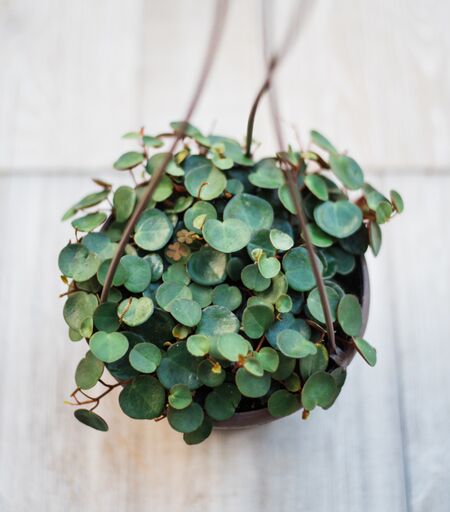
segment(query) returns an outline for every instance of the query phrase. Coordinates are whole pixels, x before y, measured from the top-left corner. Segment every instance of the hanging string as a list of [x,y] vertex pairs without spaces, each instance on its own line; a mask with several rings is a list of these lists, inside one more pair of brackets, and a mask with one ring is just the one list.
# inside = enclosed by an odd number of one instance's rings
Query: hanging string
[[133,214],[130,218],[125,228],[114,256],[109,267],[101,294],[100,303],[104,303],[107,299],[118,264],[138,220],[153,197],[154,192],[164,175],[167,166],[171,160],[178,144],[183,139],[188,124],[197,105],[202,93],[213,63],[219,44],[222,34],[228,8],[228,0],[217,0],[214,19],[207,47],[207,51],[198,81],[182,124],[177,130],[176,136],[169,150],[166,154],[160,166],[155,170],[147,187]]
[[[304,26],[312,5],[311,1],[300,2],[291,20],[290,26],[278,53],[270,53],[269,20],[274,18],[270,15],[267,0],[263,4],[263,44],[267,62],[267,76],[270,77],[267,88],[269,95],[271,115],[280,152],[286,147],[280,119],[278,102],[274,85],[270,84],[274,69],[273,61],[279,63],[281,55],[285,55]],[[329,342],[333,351],[336,352],[336,343],[332,316],[324,281],[318,263],[318,259],[308,231],[307,220],[304,212],[301,195],[297,183],[297,176],[282,162],[282,168],[294,206],[300,229],[300,236],[304,239],[313,273],[318,290],[325,320]]]

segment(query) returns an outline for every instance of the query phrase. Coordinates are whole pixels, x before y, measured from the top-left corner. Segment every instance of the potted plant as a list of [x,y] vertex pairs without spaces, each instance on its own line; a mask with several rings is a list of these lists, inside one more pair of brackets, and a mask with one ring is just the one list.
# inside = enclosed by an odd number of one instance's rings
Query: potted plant
[[[154,137],[139,131],[124,135],[137,143],[137,148],[122,155],[113,165],[118,171],[130,173],[130,184],[113,189],[110,184],[94,179],[99,189],[80,200],[65,213],[64,220],[71,219],[75,237],[59,254],[59,268],[68,287],[64,311],[71,341],[87,340],[87,352],[75,371],[76,389],[72,395],[77,420],[104,432],[108,424],[94,411],[103,397],[118,386],[121,411],[133,419],[167,419],[171,427],[180,432],[189,445],[203,441],[214,426],[231,428],[258,424],[303,410],[304,419],[316,407],[329,408],[335,402],[345,381],[347,367],[357,351],[371,367],[376,363],[376,351],[363,337],[369,306],[369,284],[364,255],[369,246],[378,255],[382,239],[380,226],[404,209],[401,196],[393,190],[388,198],[365,182],[360,165],[313,130],[309,150],[292,149],[257,161],[233,139],[205,134],[190,124],[172,123],[170,132]],[[123,233],[150,181],[164,160],[166,171],[130,234]],[[295,200],[286,181],[287,174],[300,193],[308,232],[299,230]],[[162,150],[166,138],[181,136],[183,146],[175,155]],[[112,273],[110,265],[121,242],[125,250]],[[105,389],[94,397],[89,390],[98,384]],[[105,381],[103,374],[108,373],[117,381],[112,384]],[[307,250],[314,246],[314,258]]]

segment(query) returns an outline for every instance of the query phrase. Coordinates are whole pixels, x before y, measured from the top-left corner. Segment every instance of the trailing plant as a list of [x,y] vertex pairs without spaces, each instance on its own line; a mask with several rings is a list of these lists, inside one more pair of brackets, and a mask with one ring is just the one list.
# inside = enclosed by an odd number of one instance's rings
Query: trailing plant
[[[392,190],[388,198],[365,181],[360,165],[318,132],[312,131],[310,149],[290,148],[271,157],[255,160],[249,147],[244,148],[234,139],[204,134],[191,124],[174,122],[171,131],[160,136],[148,136],[143,130],[124,135],[137,143],[137,148],[120,156],[113,166],[119,171],[130,174],[130,184],[117,187],[96,179],[97,190],[78,201],[62,217],[70,220],[76,234],[59,255],[59,267],[67,287],[64,315],[71,341],[87,340],[88,350],[75,371],[76,390],[72,394],[76,419],[103,432],[109,428],[95,410],[103,396],[120,387],[119,404],[124,413],[134,419],[158,419],[166,417],[171,427],[182,433],[187,444],[202,442],[210,433],[214,422],[225,421],[238,412],[267,408],[270,414],[279,418],[303,408],[304,418],[316,407],[331,408],[344,384],[347,364],[356,350],[371,367],[376,363],[376,350],[360,337],[363,320],[361,305],[361,258],[369,247],[376,256],[382,244],[381,226],[403,210],[402,196]],[[123,233],[162,164],[168,165],[127,240]],[[318,284],[305,242],[307,235],[315,250],[315,267],[319,270],[332,327],[331,340]],[[307,233],[299,231],[295,202],[286,177],[300,193],[307,224]],[[163,148],[166,139],[182,140],[183,145],[174,155]],[[105,370],[117,381],[113,385],[104,381]],[[105,390],[94,396],[90,389],[103,385]],[[118,243],[124,243],[124,254],[118,259]],[[117,269],[109,269],[116,256]]]

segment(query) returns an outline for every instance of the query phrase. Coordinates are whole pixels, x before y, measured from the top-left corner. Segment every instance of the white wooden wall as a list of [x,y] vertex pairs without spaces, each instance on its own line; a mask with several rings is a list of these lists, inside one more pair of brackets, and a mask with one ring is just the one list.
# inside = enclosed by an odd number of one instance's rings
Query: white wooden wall
[[[340,399],[330,411],[316,411],[306,423],[294,416],[257,429],[231,433],[216,432],[204,444],[190,448],[164,423],[134,422],[121,415],[114,396],[100,406],[112,429],[106,435],[81,427],[63,403],[73,386],[73,371],[85,347],[68,341],[63,320],[56,256],[68,237],[68,226],[58,223],[62,211],[91,188],[88,176],[99,175],[114,180],[110,165],[125,146],[119,135],[144,124],[154,134],[182,116],[198,70],[213,8],[212,0],[0,0],[0,314],[2,327],[0,377],[0,512],[181,511],[237,511],[438,512],[450,511],[450,389],[448,320],[449,316],[450,248],[448,214],[450,186],[450,4],[445,0],[318,0],[303,36],[285,63],[278,81],[286,130],[293,141],[292,124],[305,136],[309,128],[319,128],[341,147],[350,149],[371,175],[372,181],[387,191],[394,186],[404,193],[407,211],[385,228],[385,245],[379,258],[370,260],[372,307],[367,338],[377,346],[380,362],[373,370],[356,359]],[[260,1],[233,0],[225,37],[210,82],[194,121],[202,128],[243,136],[248,108],[263,74],[260,44]],[[268,151],[274,147],[267,109],[258,116],[256,134]],[[276,2],[278,34],[294,2]]]

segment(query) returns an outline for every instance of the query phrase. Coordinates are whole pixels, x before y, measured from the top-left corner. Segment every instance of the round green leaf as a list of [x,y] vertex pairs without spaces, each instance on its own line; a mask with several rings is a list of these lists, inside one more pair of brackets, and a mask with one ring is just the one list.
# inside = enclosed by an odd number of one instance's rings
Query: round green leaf
[[188,387],[183,384],[177,384],[172,387],[169,394],[168,399],[169,404],[172,408],[177,409],[183,409],[189,406],[192,402],[192,394]]
[[[114,286],[122,286],[127,278],[127,273],[123,265],[120,260],[119,263],[114,273],[112,284]],[[109,268],[112,260],[109,259],[102,262],[98,270],[97,274],[97,278],[100,284],[104,285]]]
[[169,407],[167,416],[170,426],[175,430],[179,432],[186,433],[194,432],[196,430],[202,425],[204,418],[204,414],[203,410],[199,404],[193,402],[187,407],[180,410]]
[[[161,167],[163,163],[169,154],[166,152],[154,154],[147,162],[146,171],[152,176],[156,170]],[[165,173],[172,176],[184,176],[184,171],[181,167],[177,165],[173,157],[171,157],[165,169]]]
[[226,278],[227,255],[221,252],[215,250],[210,247],[204,246],[198,251],[192,254],[190,258],[187,266],[190,277],[196,283],[205,286],[210,286],[222,283]]
[[119,328],[120,324],[117,314],[117,305],[111,302],[107,302],[102,304],[95,310],[93,318],[94,324],[97,330],[108,332],[114,332]]
[[287,416],[295,412],[300,409],[301,405],[298,396],[291,393],[285,390],[278,390],[273,393],[270,397],[268,401],[268,409],[270,414],[275,417],[282,417]]
[[245,333],[249,338],[254,339],[260,338],[273,323],[274,321],[274,313],[272,308],[265,304],[254,304],[256,305],[247,306],[243,312],[242,321],[242,326]]
[[109,428],[105,420],[100,416],[94,412],[86,409],[79,409],[73,412],[76,419],[85,425],[100,431],[104,432],[108,431]]
[[305,410],[310,411],[314,409],[317,405],[325,409],[329,408],[334,402],[338,393],[338,389],[334,378],[329,374],[322,371],[318,371],[309,377],[302,390],[301,397],[302,404]]
[[129,362],[133,368],[142,373],[153,373],[159,365],[161,361],[161,351],[156,345],[146,342],[135,344],[130,352],[129,357]]
[[221,385],[224,381],[226,377],[226,374],[223,368],[218,364],[213,364],[210,360],[206,359],[199,364],[198,371],[198,376],[202,383],[206,386],[213,388]]
[[332,255],[336,263],[337,267],[337,271],[339,274],[346,275],[352,272],[356,265],[356,261],[354,256],[343,250],[339,247],[335,246],[330,248],[327,252]]
[[235,362],[239,361],[240,356],[245,357],[249,351],[248,342],[243,337],[236,333],[227,333],[219,336],[217,342],[217,349],[218,351],[224,359]]
[[227,182],[225,174],[214,166],[211,161],[203,157],[198,157],[195,165],[191,166],[185,177],[184,183],[188,191],[192,196],[200,199],[209,201],[218,197],[222,194],[226,186]]
[[93,230],[99,226],[105,221],[107,217],[106,213],[102,212],[98,212],[96,213],[90,213],[82,217],[76,219],[71,222],[72,226],[79,231],[84,232],[89,232]]
[[119,304],[117,312],[119,319],[129,326],[137,326],[144,323],[152,314],[154,310],[153,301],[147,297],[142,297],[138,298],[134,297],[129,297]]
[[[285,255],[282,262],[283,268],[290,287],[296,291],[307,291],[314,287],[316,283],[306,247],[297,247],[292,249],[287,253]],[[320,272],[323,272],[323,264],[317,257],[317,262]]]
[[188,351],[186,346],[186,342],[181,341],[174,344],[170,347],[157,370],[157,375],[160,382],[166,389],[170,389],[177,384],[183,384],[192,390],[197,389],[202,384],[197,375],[197,368],[199,363],[199,359],[191,355]]
[[278,352],[272,348],[268,347],[264,347],[260,349],[260,351],[255,353],[255,356],[259,361],[261,365],[264,370],[271,373],[275,372],[278,368],[280,360]]
[[344,332],[350,336],[357,336],[360,334],[362,326],[362,311],[358,299],[355,295],[347,294],[340,300],[337,310],[337,317],[340,325]]
[[356,348],[359,353],[370,366],[375,366],[377,359],[376,349],[372,346],[365,340],[355,336],[354,341]]
[[280,332],[277,337],[277,345],[280,351],[286,356],[298,359],[315,354],[317,350],[315,345],[300,334],[300,332],[291,329],[287,329]]
[[291,236],[277,229],[271,229],[269,235],[270,241],[275,248],[281,251],[286,251],[292,248],[294,242]]
[[235,413],[236,408],[233,403],[229,398],[219,391],[214,390],[207,395],[205,402],[205,409],[207,413],[213,420],[218,421],[223,421],[228,419],[232,417]]
[[345,155],[332,154],[329,161],[331,169],[338,179],[343,183],[345,187],[351,190],[356,190],[361,188],[364,183],[364,177],[363,172],[358,163],[352,158]]
[[329,200],[328,199],[329,194],[327,185],[324,179],[320,175],[316,174],[310,174],[305,177],[305,185],[311,192],[314,196],[323,201]]
[[172,194],[174,186],[172,181],[168,175],[164,175],[159,183],[156,188],[152,197],[152,200],[158,203],[164,201],[169,198]]
[[387,222],[390,218],[393,212],[393,209],[391,204],[387,201],[381,201],[378,205],[376,209],[376,220],[377,224],[382,224]]
[[286,381],[292,374],[295,368],[297,360],[293,358],[290,358],[279,352],[279,364],[277,369],[272,375],[273,379],[280,381]]
[[152,209],[144,212],[137,223],[135,230],[135,234],[134,239],[137,245],[142,248],[149,251],[155,251],[161,249],[167,244],[171,237],[173,232],[173,227],[169,219],[165,213],[157,209]]
[[95,295],[79,291],[81,292],[75,292],[70,294],[64,306],[63,315],[66,322],[70,327],[76,331],[79,331],[83,322],[86,318],[92,317],[98,305],[98,300]]
[[117,332],[109,333],[102,331],[98,331],[90,339],[89,345],[92,352],[99,360],[107,363],[111,363],[121,358],[127,352],[129,345],[128,339],[121,333]]
[[[307,303],[308,309],[312,316],[321,323],[325,323],[325,319],[323,311],[319,293],[318,288],[314,288],[309,294],[307,299]],[[329,286],[325,286],[325,290],[327,295],[330,308],[331,317],[334,322],[336,319],[336,312],[340,297],[336,290]]]
[[263,229],[270,229],[272,225],[274,217],[274,213],[271,204],[260,197],[245,193],[242,193],[232,198],[227,204],[224,210],[223,215],[224,220],[231,219],[237,219],[243,222],[254,232]]
[[134,209],[136,202],[136,194],[135,190],[130,187],[126,186],[120,186],[114,194],[113,199],[114,212],[116,220],[119,222],[125,222],[131,215]]
[[238,287],[225,284],[222,284],[214,288],[212,295],[212,300],[213,304],[217,305],[222,306],[232,311],[238,308],[242,301],[242,296],[240,291]]
[[202,315],[202,311],[200,305],[192,300],[186,299],[180,298],[182,299],[177,299],[171,302],[169,311],[176,320],[182,324],[189,327],[193,327],[199,323]]
[[192,355],[197,357],[201,357],[209,353],[210,345],[210,340],[209,336],[199,334],[195,334],[188,337],[187,342],[187,349]]
[[191,283],[188,288],[191,292],[193,300],[199,304],[202,309],[208,307],[212,302],[213,292],[212,288],[199,285],[195,283]]
[[395,209],[398,213],[402,213],[404,209],[404,202],[402,196],[396,191],[391,189],[390,194],[390,198],[393,205]]
[[339,241],[340,246],[346,251],[354,255],[362,255],[366,252],[369,242],[368,231],[363,224],[360,229],[355,233],[347,238],[341,239]]
[[86,281],[96,274],[101,262],[101,260],[98,255],[88,250],[84,245],[78,244],[69,244],[59,253],[58,264],[61,271],[65,276],[72,278],[76,281]]
[[209,306],[203,310],[201,320],[197,327],[197,334],[201,334],[209,336],[217,336],[225,334],[238,332],[240,325],[238,318],[229,310],[227,308],[220,306]]
[[278,298],[275,304],[276,309],[281,313],[287,313],[292,310],[293,304],[292,298],[288,295],[286,294],[281,294]]
[[144,161],[144,154],[132,151],[124,154],[120,156],[118,160],[113,165],[115,169],[120,170],[128,170],[133,168],[140,164]]
[[329,357],[328,353],[326,349],[323,345],[317,345],[317,351],[315,354],[305,357],[300,360],[300,372],[303,379],[305,381],[313,374],[318,371],[322,371],[326,370],[329,361]]
[[168,282],[160,285],[156,292],[156,300],[159,306],[165,310],[170,311],[172,305],[176,300],[181,299],[192,299],[192,294],[189,288],[182,283],[174,282]]
[[310,133],[311,141],[316,145],[328,152],[331,153],[337,153],[337,152],[336,148],[332,145],[330,141],[320,133],[314,130],[313,129]]
[[209,437],[212,431],[213,426],[211,420],[205,417],[203,423],[199,428],[192,432],[183,434],[183,438],[186,444],[191,445],[199,444]]
[[266,158],[257,163],[255,167],[255,171],[249,174],[248,179],[254,186],[266,189],[277,189],[284,184],[284,177],[281,169],[277,165],[276,159],[271,158]]
[[203,220],[203,223],[210,219],[217,219],[217,214],[216,210],[212,204],[204,201],[197,201],[194,205],[185,212],[184,217],[184,223],[187,229],[196,233],[201,234],[202,232],[201,228],[197,228],[194,223],[200,216]]
[[219,220],[209,219],[203,224],[203,234],[205,241],[215,249],[225,253],[237,252],[246,246],[250,240],[251,236],[251,230],[245,223],[237,219],[228,219],[221,222]]
[[164,282],[175,282],[187,285],[190,283],[190,278],[187,271],[185,264],[180,262],[178,262],[169,266],[162,274],[162,278]]
[[270,236],[270,230],[266,229],[262,229],[253,233],[250,241],[247,246],[247,251],[250,257],[255,249],[259,249],[263,250],[266,255],[270,257],[275,256],[276,252],[274,245],[272,243]]
[[130,292],[137,293],[144,291],[150,283],[151,279],[151,269],[149,264],[141,257],[132,255],[126,255],[121,258],[121,263],[126,273],[126,277],[124,285]]
[[314,245],[318,247],[325,248],[329,247],[334,244],[334,239],[329,235],[322,230],[314,223],[307,224],[307,229],[310,236],[311,241]]
[[242,282],[246,288],[259,292],[266,290],[271,285],[271,280],[261,275],[257,264],[252,264],[245,266],[241,273],[241,278]]
[[86,247],[90,252],[95,253],[102,259],[109,259],[113,257],[115,253],[116,248],[116,244],[111,242],[110,238],[104,233],[100,232],[93,232],[85,235],[82,240],[82,245]]
[[311,337],[311,330],[307,323],[302,319],[297,318],[291,313],[281,314],[281,318],[277,320],[267,332],[266,337],[272,347],[277,348],[277,337],[280,332],[286,329],[292,329],[301,333],[301,335],[307,339]]
[[88,351],[83,359],[79,363],[76,370],[75,375],[75,381],[77,385],[80,389],[86,390],[91,388],[95,386],[102,375],[103,374],[104,366],[103,362],[96,358],[91,351]]
[[278,259],[274,257],[268,257],[263,253],[258,259],[257,263],[258,269],[261,275],[266,279],[270,279],[274,277],[279,273],[281,269],[281,265]]
[[251,374],[258,377],[262,377],[264,374],[264,370],[259,360],[255,357],[247,357],[244,362],[243,367]]
[[251,374],[244,368],[239,368],[237,372],[235,377],[237,386],[239,391],[245,396],[251,398],[258,398],[263,396],[267,394],[270,388],[271,378],[269,374],[265,374],[261,377],[257,377]]
[[339,200],[336,202],[327,201],[314,208],[314,219],[320,228],[327,233],[338,238],[345,238],[358,231],[362,224],[362,212],[356,205],[346,200]]
[[153,419],[159,417],[163,412],[165,405],[166,397],[164,389],[155,377],[147,375],[143,375],[135,377],[130,384],[126,385],[119,395],[119,404],[123,412],[128,416],[135,419]]

